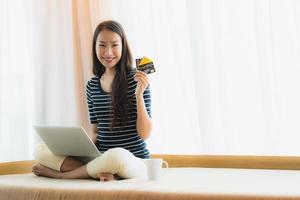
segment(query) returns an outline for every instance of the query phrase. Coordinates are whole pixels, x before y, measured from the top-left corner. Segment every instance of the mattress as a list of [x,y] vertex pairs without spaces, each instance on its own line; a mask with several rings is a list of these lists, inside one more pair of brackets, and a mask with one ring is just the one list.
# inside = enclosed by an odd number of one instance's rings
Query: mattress
[[162,178],[157,181],[149,181],[145,179],[132,179],[108,182],[100,182],[92,179],[62,180],[35,176],[31,173],[23,174],[4,175],[0,176],[0,200],[29,199],[77,200],[88,199],[114,200],[118,199],[127,200],[152,200],[173,199],[177,200],[190,199],[282,199],[300,199],[300,171],[291,170],[231,169],[225,168],[170,168],[164,169]]

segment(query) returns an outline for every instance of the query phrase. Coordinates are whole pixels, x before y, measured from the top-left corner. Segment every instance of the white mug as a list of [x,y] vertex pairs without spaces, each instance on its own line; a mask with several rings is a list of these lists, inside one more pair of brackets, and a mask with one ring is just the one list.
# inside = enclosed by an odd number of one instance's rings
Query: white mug
[[162,168],[164,164],[167,169],[168,167],[168,163],[162,159],[160,158],[152,158],[150,159],[145,159],[146,167],[147,165],[148,179],[151,180],[159,180],[161,176],[162,172]]

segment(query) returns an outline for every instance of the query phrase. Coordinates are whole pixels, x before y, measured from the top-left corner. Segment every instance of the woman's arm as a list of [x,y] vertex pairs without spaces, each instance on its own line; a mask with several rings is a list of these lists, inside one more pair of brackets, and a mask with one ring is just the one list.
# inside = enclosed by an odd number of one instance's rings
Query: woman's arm
[[148,78],[146,74],[144,72],[138,71],[137,71],[135,75],[135,79],[137,82],[136,91],[135,91],[137,111],[137,122],[136,127],[137,125],[137,131],[141,137],[145,140],[145,139],[149,138],[152,130],[152,121],[149,115],[148,114],[145,104],[143,94],[149,84]]
[[89,117],[91,125],[87,128],[89,129],[88,134],[92,141],[96,144],[96,140],[98,132],[97,125],[97,118],[94,112],[93,97],[92,99],[91,92],[91,87],[92,80],[91,80],[87,82],[86,87],[87,102],[89,114]]
[[91,130],[89,135],[92,141],[96,144],[96,142],[98,131],[97,124],[91,124]]
[[137,131],[144,140],[150,137],[151,129],[152,131],[152,123],[151,118],[150,118],[146,109],[143,96],[138,96],[136,97],[137,105]]

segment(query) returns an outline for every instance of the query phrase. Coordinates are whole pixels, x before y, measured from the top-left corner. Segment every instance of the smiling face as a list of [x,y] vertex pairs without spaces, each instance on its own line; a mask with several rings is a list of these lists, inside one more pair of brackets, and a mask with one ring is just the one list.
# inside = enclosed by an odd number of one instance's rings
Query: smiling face
[[120,36],[116,33],[112,31],[106,30],[102,30],[99,34],[96,41],[96,50],[97,58],[106,69],[113,69],[120,60],[122,55],[122,41]]

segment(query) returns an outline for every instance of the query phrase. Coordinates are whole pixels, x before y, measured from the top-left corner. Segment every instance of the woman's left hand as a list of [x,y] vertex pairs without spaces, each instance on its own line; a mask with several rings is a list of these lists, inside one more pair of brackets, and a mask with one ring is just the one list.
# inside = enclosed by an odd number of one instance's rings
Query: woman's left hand
[[135,76],[134,80],[137,81],[137,84],[135,92],[136,97],[141,96],[142,96],[145,90],[149,84],[149,80],[147,74],[142,71],[137,70],[135,74]]

